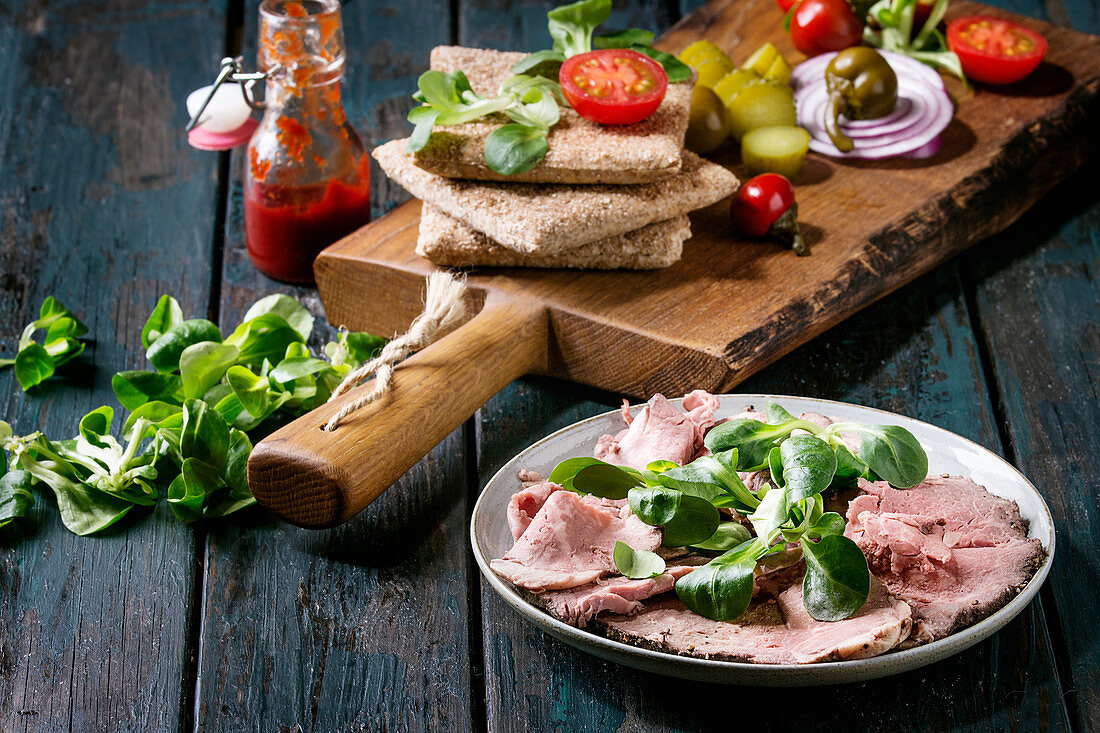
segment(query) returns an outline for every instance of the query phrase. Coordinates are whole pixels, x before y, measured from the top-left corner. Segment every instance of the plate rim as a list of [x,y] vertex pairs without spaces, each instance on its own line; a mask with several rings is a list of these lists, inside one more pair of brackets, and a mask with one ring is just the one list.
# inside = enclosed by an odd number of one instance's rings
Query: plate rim
[[[1049,506],[1041,492],[1017,467],[993,451],[966,437],[922,420],[870,406],[821,398],[769,393],[719,393],[716,398],[746,399],[746,404],[770,401],[794,400],[828,406],[833,405],[869,411],[893,418],[900,417],[970,445],[998,461],[1021,480],[1023,485],[1038,497],[1041,516],[1030,521],[1041,518],[1049,529],[1049,546],[1040,538],[1047,556],[1022,590],[1004,606],[980,621],[939,640],[905,650],[893,651],[865,659],[797,664],[769,664],[689,657],[628,644],[567,624],[526,600],[518,591],[490,570],[489,559],[478,544],[476,531],[488,489],[505,476],[517,459],[538,447],[582,426],[621,413],[621,409],[608,410],[562,427],[528,445],[509,459],[497,470],[480,491],[469,521],[470,545],[481,574],[497,594],[525,619],[555,637],[584,651],[616,662],[662,674],[704,680],[742,684],[749,682],[797,686],[862,681],[881,678],[928,665],[961,652],[990,637],[1017,616],[1032,602],[1049,575],[1056,549],[1056,529]],[[674,405],[683,401],[681,397],[668,400]],[[631,406],[640,409],[644,402]]]

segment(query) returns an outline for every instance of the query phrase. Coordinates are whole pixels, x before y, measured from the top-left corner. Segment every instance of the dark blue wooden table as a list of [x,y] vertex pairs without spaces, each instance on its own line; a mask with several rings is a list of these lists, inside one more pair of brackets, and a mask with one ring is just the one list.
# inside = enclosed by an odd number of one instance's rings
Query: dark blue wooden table
[[[467,546],[467,519],[480,486],[516,451],[554,429],[613,406],[617,396],[551,380],[521,379],[496,397],[360,517],[338,529],[311,533],[265,518],[184,526],[163,507],[123,533],[88,539],[68,534],[50,503],[40,501],[29,524],[0,531],[0,731],[25,731],[669,730],[1089,730],[1100,722],[1100,507],[1100,244],[1100,206],[1093,159],[1006,231],[857,315],[743,385],[745,391],[802,394],[856,402],[909,414],[972,438],[1020,465],[1045,494],[1057,521],[1059,550],[1051,577],[1032,607],[992,639],[935,666],[878,682],[793,692],[688,684],[603,663],[530,629],[482,584]],[[66,376],[27,397],[9,371],[0,372],[0,415],[19,431],[71,436],[78,416],[114,399],[109,382],[114,371],[144,368],[140,328],[160,293],[175,294],[188,314],[232,327],[252,300],[274,291],[292,293],[321,315],[317,292],[267,281],[250,267],[243,246],[240,155],[200,153],[187,147],[183,134],[185,94],[210,80],[222,54],[254,56],[255,4],[210,0],[0,0],[0,354],[13,353],[21,327],[51,293],[82,315],[96,340]],[[525,50],[544,46],[546,0],[381,1],[353,0],[343,13],[350,55],[345,97],[356,124],[371,144],[405,134],[409,96],[434,44],[450,43]],[[998,0],[1005,8],[1100,33],[1098,0]],[[696,0],[616,1],[615,24],[663,29],[696,6]],[[378,216],[407,196],[375,171],[373,205]]]

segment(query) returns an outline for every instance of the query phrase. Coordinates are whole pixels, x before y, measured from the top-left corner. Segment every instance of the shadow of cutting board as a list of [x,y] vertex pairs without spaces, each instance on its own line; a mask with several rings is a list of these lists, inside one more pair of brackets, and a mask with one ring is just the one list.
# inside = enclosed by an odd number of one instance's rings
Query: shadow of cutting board
[[[1000,231],[1095,151],[1100,111],[1100,39],[974,3],[954,1],[949,18],[978,13],[1008,17],[1037,29],[1049,42],[1048,58],[1031,77],[1011,87],[967,89],[954,78],[945,81],[957,108],[938,155],[926,160],[834,161],[811,153],[795,182],[803,233],[814,254],[800,258],[775,243],[741,238],[727,222],[728,201],[691,215],[693,236],[685,245],[683,260],[668,269],[645,272],[483,268],[469,271],[470,309],[477,317],[399,368],[392,395],[361,410],[333,434],[317,429],[340,405],[331,403],[261,441],[249,462],[249,479],[257,499],[289,520],[307,526],[323,526],[347,519],[368,503],[505,384],[524,373],[542,372],[641,398],[659,391],[677,395],[695,387],[723,392],[816,335],[978,241]],[[315,275],[331,323],[387,335],[403,332],[423,307],[424,279],[435,267],[415,254],[420,204],[413,200],[329,248],[316,260]],[[716,0],[680,21],[657,45],[675,53],[700,37],[715,41],[739,64],[764,41],[771,41],[792,61],[802,60],[782,28],[782,17],[773,0]],[[715,159],[738,170],[733,150]],[[404,437],[399,447],[386,446],[395,430]]]

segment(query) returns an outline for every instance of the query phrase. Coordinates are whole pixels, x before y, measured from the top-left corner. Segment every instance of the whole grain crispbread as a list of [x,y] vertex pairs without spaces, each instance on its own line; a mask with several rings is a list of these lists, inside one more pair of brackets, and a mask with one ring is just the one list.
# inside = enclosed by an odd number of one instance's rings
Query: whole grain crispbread
[[680,259],[683,243],[690,235],[690,222],[686,215],[648,225],[630,232],[594,241],[576,248],[548,254],[523,254],[497,244],[488,237],[429,204],[423,204],[416,252],[439,266],[457,267],[486,266],[591,269],[656,269],[669,266]]
[[[560,121],[548,132],[548,152],[540,163],[525,173],[506,176],[491,170],[484,160],[485,139],[508,119],[486,120],[450,126],[437,126],[425,147],[416,153],[416,163],[425,170],[446,177],[522,182],[574,183],[591,184],[598,183],[619,184],[652,182],[669,176],[680,170],[682,149],[690,110],[694,79],[670,85],[660,106],[648,119],[633,125],[604,126],[581,117],[568,107],[562,108]],[[510,68],[526,54],[441,45],[431,52],[431,69],[447,72],[463,70],[476,94],[492,97],[511,74]]]
[[664,221],[717,202],[734,192],[739,184],[737,178],[722,166],[706,161],[687,151],[683,151],[683,169],[675,175],[659,182],[624,186],[481,182],[446,178],[429,173],[415,165],[411,155],[406,152],[407,140],[400,139],[378,146],[372,153],[387,175],[415,196],[488,236],[499,244],[519,252],[545,254],[568,250],[596,240],[625,233],[655,222]]

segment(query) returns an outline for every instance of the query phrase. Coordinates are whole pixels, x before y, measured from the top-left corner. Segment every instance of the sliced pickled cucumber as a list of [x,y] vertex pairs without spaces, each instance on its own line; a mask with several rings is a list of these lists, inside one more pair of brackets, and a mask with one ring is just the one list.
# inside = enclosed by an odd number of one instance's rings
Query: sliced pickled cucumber
[[777,173],[790,178],[796,175],[802,165],[809,147],[811,136],[805,129],[792,126],[761,126],[746,132],[741,140],[741,151],[742,161],[747,172],[752,175],[768,172]]
[[788,84],[791,74],[791,66],[777,49],[769,42],[758,48],[740,68],[747,70],[753,70],[769,81],[774,81],[781,84]]
[[766,126],[794,126],[796,122],[796,112],[793,92],[789,87],[771,83],[760,83],[749,85],[740,91],[726,106],[730,114],[731,132],[739,141],[747,131]]
[[712,87],[723,103],[728,108],[736,96],[742,91],[751,85],[763,83],[764,78],[752,70],[738,69],[730,72]]
[[792,73],[792,68],[782,55],[778,55],[763,76],[768,80],[783,84],[788,84]]
[[680,53],[678,57],[680,61],[694,68],[696,68],[704,62],[708,60],[724,60],[730,63],[732,69],[732,64],[727,54],[713,42],[705,40],[700,40],[691,44]]
[[760,75],[765,76],[777,57],[781,57],[779,52],[772,43],[767,42],[753,53],[741,68],[754,70]]
[[721,59],[710,59],[695,67],[698,73],[697,84],[713,89],[714,85],[727,75],[733,68],[733,64],[727,58]]
[[728,112],[715,92],[704,86],[696,85],[694,89],[688,125],[684,145],[690,150],[699,154],[706,154],[718,148],[729,136],[729,125]]

